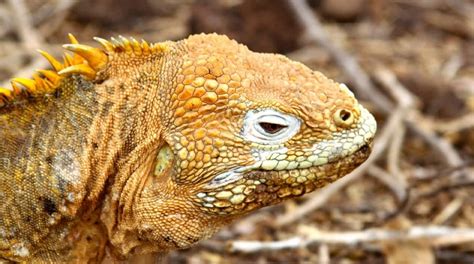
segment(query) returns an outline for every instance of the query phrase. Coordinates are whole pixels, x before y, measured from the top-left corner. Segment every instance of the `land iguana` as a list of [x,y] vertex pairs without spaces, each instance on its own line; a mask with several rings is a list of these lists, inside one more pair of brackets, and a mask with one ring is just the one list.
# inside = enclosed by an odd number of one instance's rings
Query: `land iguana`
[[73,54],[66,53],[62,63],[46,52],[40,51],[51,64],[52,70],[40,70],[30,79],[14,78],[11,88],[0,88],[0,259],[25,262],[99,262],[106,258],[123,259],[131,255],[185,248],[209,237],[221,227],[254,210],[311,192],[334,181],[348,173],[367,159],[376,129],[374,117],[360,104],[346,86],[335,82],[299,63],[280,55],[256,53],[226,36],[211,34],[199,34],[177,42],[149,43],[121,37],[108,40],[97,38],[101,48],[81,44],[70,34],[71,43],[63,46]]

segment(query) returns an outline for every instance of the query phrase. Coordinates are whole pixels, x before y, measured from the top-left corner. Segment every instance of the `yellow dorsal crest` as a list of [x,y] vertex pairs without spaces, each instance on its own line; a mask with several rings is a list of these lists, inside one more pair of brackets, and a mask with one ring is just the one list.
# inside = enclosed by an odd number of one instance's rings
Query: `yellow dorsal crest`
[[38,97],[54,93],[60,85],[62,78],[76,74],[80,75],[89,80],[94,80],[99,72],[104,69],[110,59],[109,55],[116,53],[124,53],[132,55],[145,55],[155,53],[161,53],[166,49],[166,45],[159,43],[154,43],[150,44],[143,40],[140,42],[133,38],[128,39],[119,35],[118,39],[112,37],[110,41],[96,37],[93,39],[101,44],[102,48],[97,48],[79,43],[73,35],[69,33],[70,44],[62,45],[66,50],[71,51],[73,55],[66,53],[63,56],[63,62],[60,62],[47,52],[40,50],[37,51],[47,59],[53,69],[49,70],[38,70],[31,79],[23,78],[13,78],[11,81],[11,88],[0,87],[0,107],[4,106],[18,98]]

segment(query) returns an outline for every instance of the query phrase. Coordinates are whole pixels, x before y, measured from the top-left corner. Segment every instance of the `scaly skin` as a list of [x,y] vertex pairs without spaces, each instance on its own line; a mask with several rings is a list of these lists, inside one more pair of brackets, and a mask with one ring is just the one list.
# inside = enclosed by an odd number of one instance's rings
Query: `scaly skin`
[[72,44],[64,47],[77,53],[61,64],[45,54],[55,70],[35,76],[33,81],[14,79],[12,89],[0,88],[0,157],[0,260],[43,262],[99,262],[106,258],[125,258],[132,254],[159,252],[188,247],[210,236],[224,225],[256,209],[313,191],[349,173],[368,157],[376,126],[373,116],[360,105],[347,88],[300,64],[280,55],[255,53],[227,37],[214,35],[194,35],[183,41],[154,44],[140,43],[122,38],[111,42],[99,39],[102,49],[81,45],[71,36]]

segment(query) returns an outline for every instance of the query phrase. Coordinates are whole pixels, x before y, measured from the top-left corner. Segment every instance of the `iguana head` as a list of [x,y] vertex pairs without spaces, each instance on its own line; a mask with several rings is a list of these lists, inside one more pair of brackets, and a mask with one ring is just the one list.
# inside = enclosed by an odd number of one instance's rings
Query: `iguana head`
[[182,43],[187,50],[176,78],[176,83],[172,92],[170,115],[166,117],[170,122],[165,137],[175,156],[174,180],[177,185],[193,186],[190,199],[205,213],[225,216],[242,214],[264,206],[276,203],[283,199],[301,195],[323,186],[350,172],[367,158],[376,128],[376,123],[372,115],[360,104],[346,86],[335,82],[301,64],[280,55],[255,53],[250,51],[244,46],[222,36],[200,36],[192,37]]
[[[174,79],[163,120],[167,120],[164,138],[167,144],[161,148],[155,171],[159,176],[168,166],[170,190],[175,190],[175,196],[167,198],[183,201],[171,211],[182,218],[186,209],[192,212],[193,217],[184,216],[188,225],[195,219],[204,219],[192,229],[207,234],[230,220],[259,208],[310,192],[344,176],[366,160],[370,152],[370,146],[376,130],[376,123],[373,116],[356,100],[352,92],[343,84],[339,84],[299,63],[280,55],[255,53],[225,36],[209,35],[197,35],[176,44],[183,50],[178,71]],[[187,243],[185,239],[178,238],[178,247]]]

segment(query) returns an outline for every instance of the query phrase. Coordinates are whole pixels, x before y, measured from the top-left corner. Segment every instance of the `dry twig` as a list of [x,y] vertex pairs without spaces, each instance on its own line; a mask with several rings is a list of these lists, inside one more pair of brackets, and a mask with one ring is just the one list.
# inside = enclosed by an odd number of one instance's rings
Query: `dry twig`
[[472,129],[474,128],[474,112],[472,112],[461,116],[453,120],[445,121],[447,120],[439,121],[439,120],[435,122],[433,121],[428,121],[429,125],[435,130],[442,133],[453,133],[458,132],[463,130]]
[[251,253],[263,251],[275,251],[284,249],[301,248],[313,244],[335,244],[354,245],[362,243],[376,243],[388,241],[411,241],[422,240],[432,246],[443,246],[452,245],[470,242],[474,242],[474,229],[470,228],[454,228],[443,226],[414,226],[406,230],[397,231],[384,229],[371,229],[353,232],[333,232],[317,231],[305,236],[299,236],[284,240],[268,242],[252,241],[234,241],[230,242],[228,247],[229,251],[234,252]]
[[407,186],[400,184],[399,180],[390,173],[377,166],[373,165],[368,168],[367,173],[371,176],[379,180],[380,181],[392,191],[399,202],[401,202],[407,199],[407,189],[406,191]]

